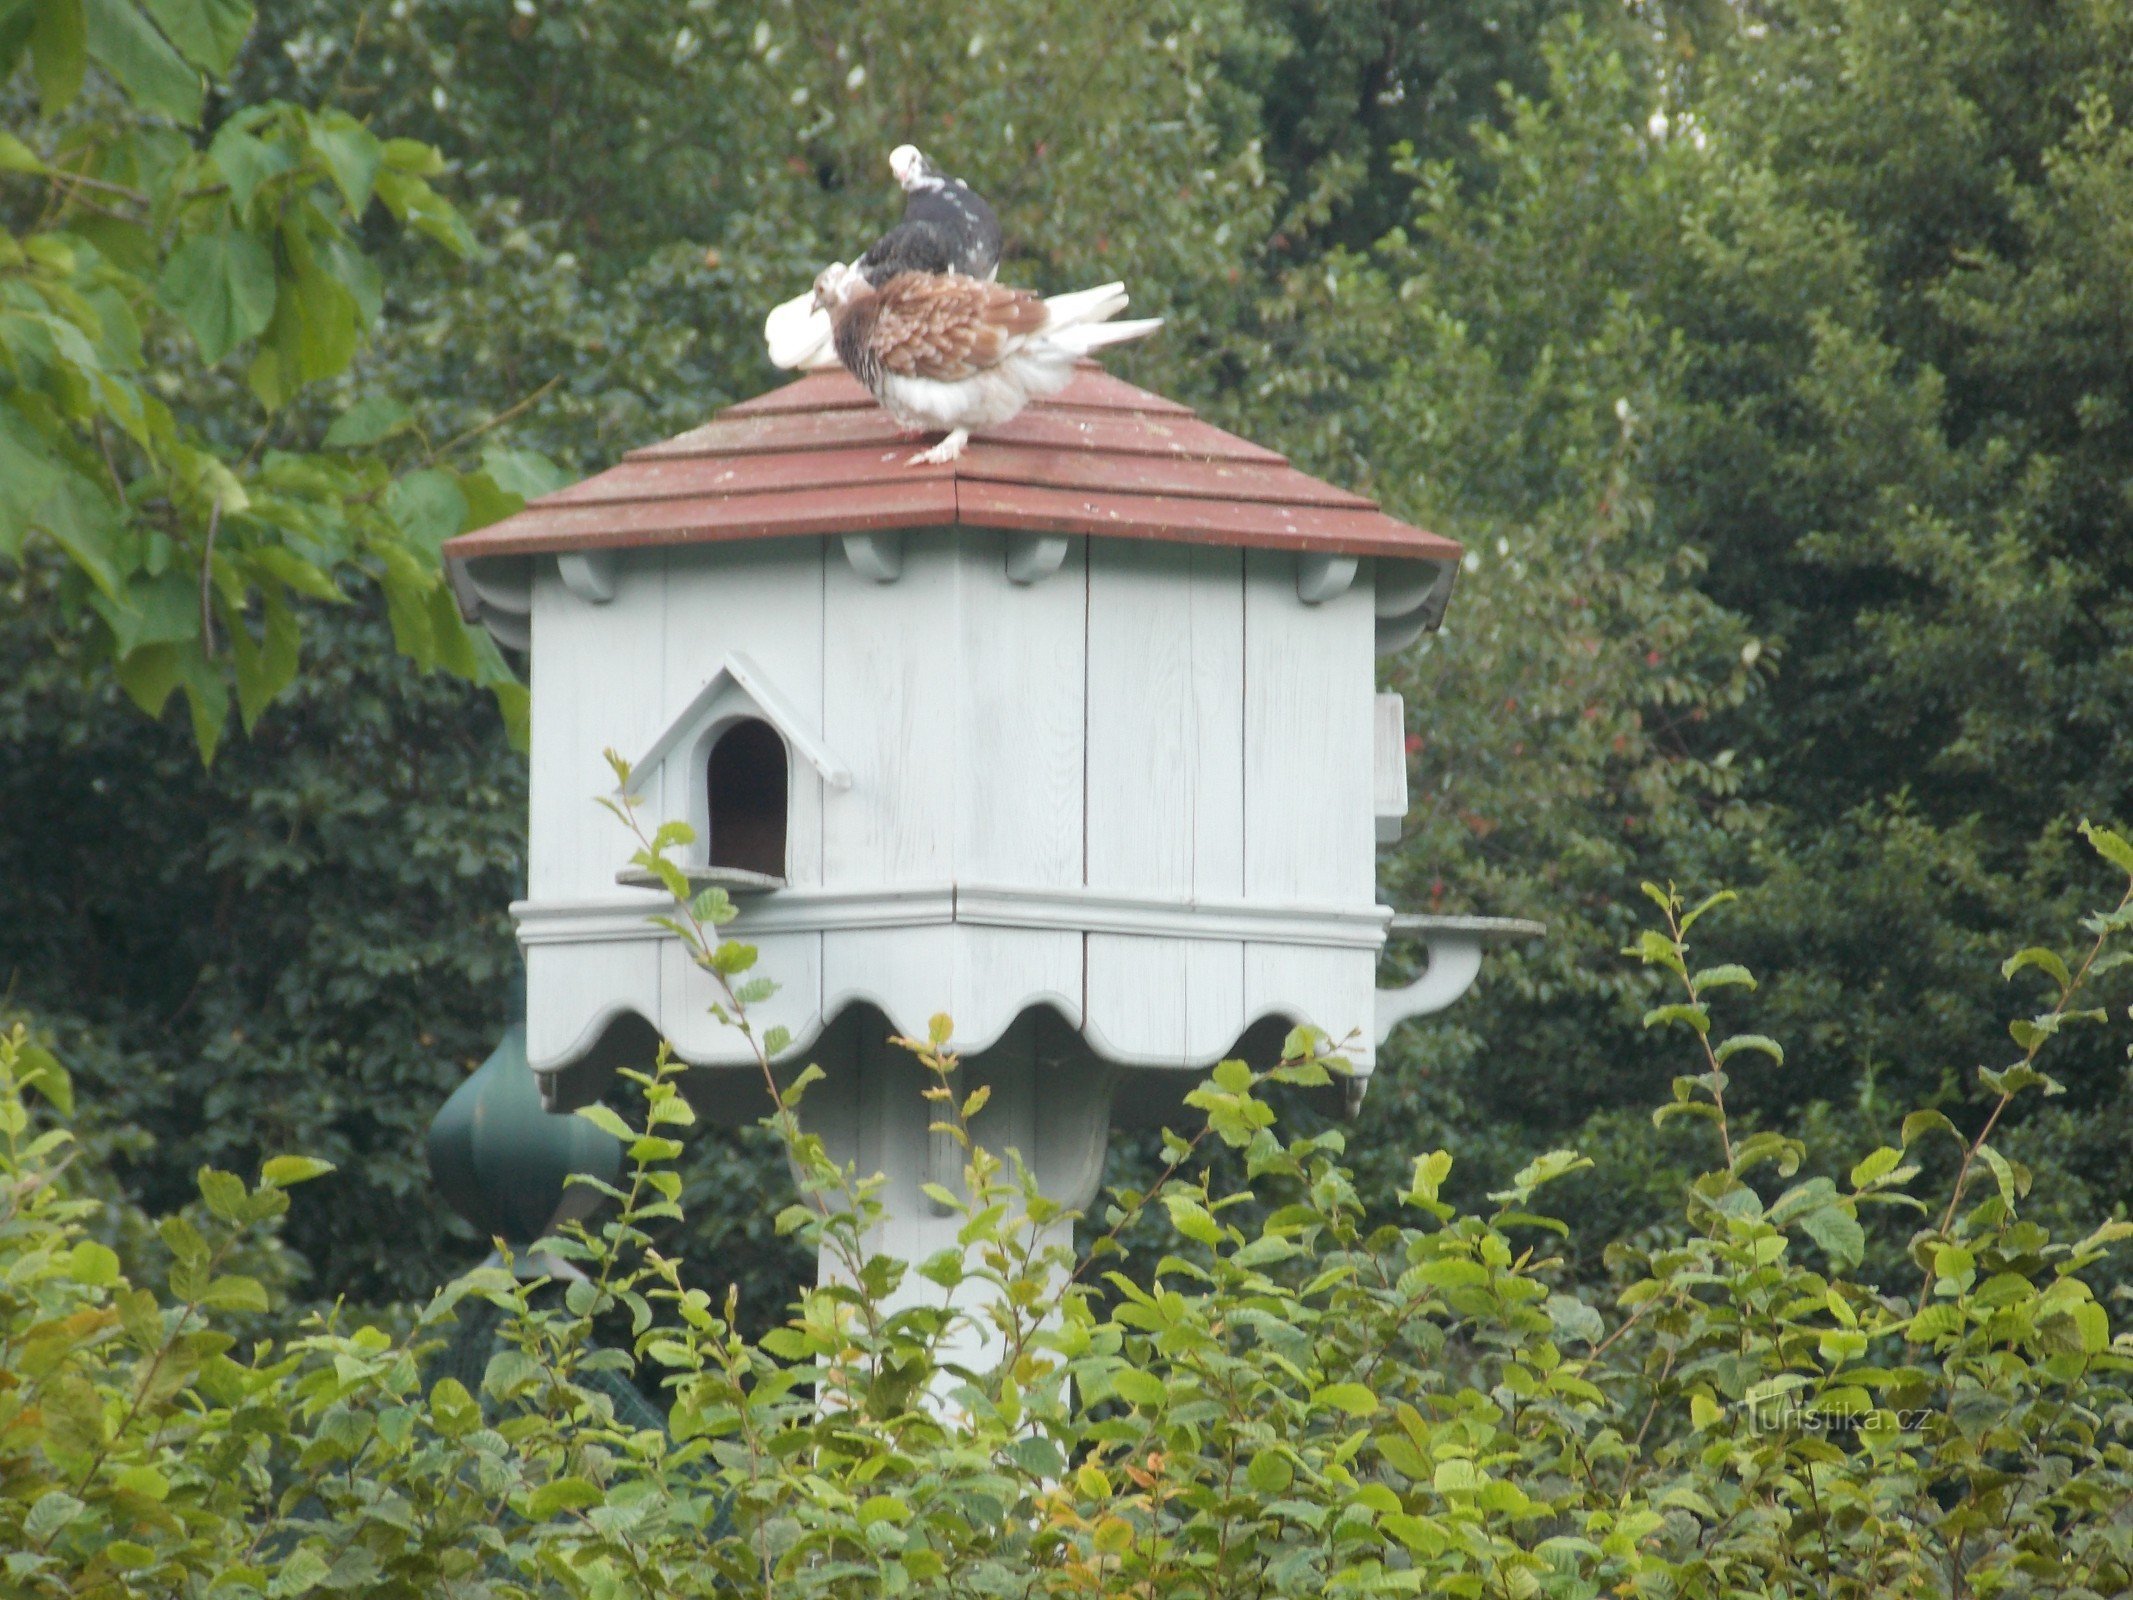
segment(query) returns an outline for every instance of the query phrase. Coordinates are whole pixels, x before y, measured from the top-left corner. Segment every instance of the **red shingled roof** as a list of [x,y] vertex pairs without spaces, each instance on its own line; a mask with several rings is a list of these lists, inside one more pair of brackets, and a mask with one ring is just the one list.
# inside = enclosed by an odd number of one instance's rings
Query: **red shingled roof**
[[907,464],[922,440],[901,430],[843,370],[814,374],[724,411],[704,426],[630,454],[615,468],[531,502],[512,517],[447,543],[454,565],[471,558],[962,524],[995,528],[1274,548],[1443,562],[1457,560],[1460,545],[1385,515],[1372,501],[1308,476],[1275,453],[1202,422],[1185,406],[1125,383],[1089,365],[1054,399],[1032,405],[1007,425],[976,432],[959,461],[941,466]]

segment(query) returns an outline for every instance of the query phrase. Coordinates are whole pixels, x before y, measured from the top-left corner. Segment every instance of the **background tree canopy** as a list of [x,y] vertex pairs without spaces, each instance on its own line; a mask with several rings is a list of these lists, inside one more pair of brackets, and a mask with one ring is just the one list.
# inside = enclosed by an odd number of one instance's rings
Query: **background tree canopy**
[[[1979,975],[2093,898],[2073,819],[2120,813],[2132,779],[2133,16],[2114,6],[1946,0],[1927,18],[1855,0],[1629,6],[1538,0],[1296,0],[1268,7],[993,2],[843,12],[644,0],[289,0],[252,24],[235,0],[0,0],[0,453],[1,968],[11,1002],[61,1031],[134,1193],[174,1203],[198,1165],[299,1148],[340,1162],[290,1213],[305,1294],[421,1292],[477,1252],[428,1195],[418,1133],[501,1027],[524,804],[501,664],[449,614],[433,565],[436,540],[776,381],[759,353],[760,314],[894,214],[883,154],[911,138],[996,199],[1011,241],[1003,275],[1050,291],[1116,274],[1170,327],[1115,365],[1470,546],[1445,634],[1388,671],[1409,702],[1420,798],[1382,882],[1398,905],[1545,917],[1547,943],[1492,962],[1474,999],[1394,1043],[1350,1146],[1366,1178],[1444,1144],[1477,1195],[1550,1144],[1581,1147],[1598,1167],[1564,1184],[1599,1241],[1638,1227],[1678,1185],[1680,1160],[1642,1113],[1668,1070],[1637,1029],[1653,980],[1624,961],[1638,879],[1737,885],[1754,901],[1761,1016],[1789,1051],[1738,1112],[1852,1155],[1895,1140],[1888,1108],[1937,1103],[1963,1124],[2002,1024]],[[2093,1220],[2128,1192],[2133,1099],[2115,1049],[2068,1040],[2065,1095],[2009,1131],[2047,1210]],[[701,1145],[692,1251],[772,1306],[794,1270],[767,1227],[780,1171],[745,1139]],[[250,736],[215,745],[233,694]]]

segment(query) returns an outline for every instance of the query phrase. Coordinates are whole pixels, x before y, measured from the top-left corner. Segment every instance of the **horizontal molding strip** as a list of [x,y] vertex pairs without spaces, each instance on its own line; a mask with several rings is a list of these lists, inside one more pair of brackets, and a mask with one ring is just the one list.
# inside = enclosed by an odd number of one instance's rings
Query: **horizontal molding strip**
[[[1097,889],[942,883],[862,889],[790,888],[739,900],[740,915],[722,931],[737,936],[962,924],[1025,929],[1375,949],[1382,946],[1393,911],[1382,905],[1345,906],[1138,895]],[[664,897],[647,891],[588,899],[513,902],[511,909],[522,945],[664,939],[670,935],[647,920],[669,908]]]

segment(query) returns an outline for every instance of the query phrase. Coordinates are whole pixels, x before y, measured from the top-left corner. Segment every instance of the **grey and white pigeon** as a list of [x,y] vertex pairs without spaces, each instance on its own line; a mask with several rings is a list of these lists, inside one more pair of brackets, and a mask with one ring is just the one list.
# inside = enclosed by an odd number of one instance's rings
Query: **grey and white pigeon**
[[999,425],[1015,417],[1031,400],[1055,394],[1070,382],[1076,361],[1101,347],[1143,337],[1161,327],[1161,318],[1112,322],[1129,301],[1122,283],[1046,298],[958,273],[901,272],[876,288],[858,268],[835,263],[820,275],[811,301],[830,320],[834,355],[905,428],[948,430],[942,442],[909,458],[911,464],[952,462],[959,456],[973,428]]
[[902,271],[953,273],[989,281],[996,275],[1002,250],[1002,229],[992,207],[963,180],[946,174],[913,145],[898,146],[889,157],[891,172],[907,196],[901,220],[856,261],[856,269],[877,288]]
[[[859,257],[852,267],[876,288],[903,272],[950,273],[988,281],[997,273],[1002,245],[1001,227],[992,207],[965,182],[946,173],[908,143],[890,152],[889,169],[907,196],[901,220]],[[837,365],[827,315],[816,306],[812,291],[776,307],[766,319],[764,333],[770,360],[780,368],[809,370]]]

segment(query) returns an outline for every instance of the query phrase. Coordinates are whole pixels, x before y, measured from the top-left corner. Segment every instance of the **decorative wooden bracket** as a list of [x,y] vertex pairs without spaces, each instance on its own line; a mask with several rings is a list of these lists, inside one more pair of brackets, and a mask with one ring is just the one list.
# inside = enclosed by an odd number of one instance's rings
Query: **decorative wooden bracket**
[[1069,547],[1069,538],[1062,534],[1010,533],[1006,542],[1005,571],[1011,582],[1025,586],[1037,584],[1057,573],[1063,564]]
[[902,530],[886,530],[869,533],[849,533],[842,536],[843,549],[849,563],[857,573],[878,583],[892,583],[900,577],[903,565],[904,537]]
[[1394,915],[1388,928],[1388,937],[1411,936],[1422,938],[1427,948],[1427,968],[1416,980],[1402,988],[1376,991],[1376,1031],[1381,1045],[1400,1022],[1444,1010],[1464,995],[1478,976],[1485,945],[1544,935],[1545,924],[1525,919],[1451,916]]
[[1359,558],[1353,555],[1307,552],[1298,555],[1297,592],[1303,603],[1314,605],[1336,598],[1351,586],[1358,572]]
[[558,569],[561,580],[570,592],[590,604],[602,605],[612,601],[617,591],[620,561],[617,552],[605,550],[582,551],[558,554]]

